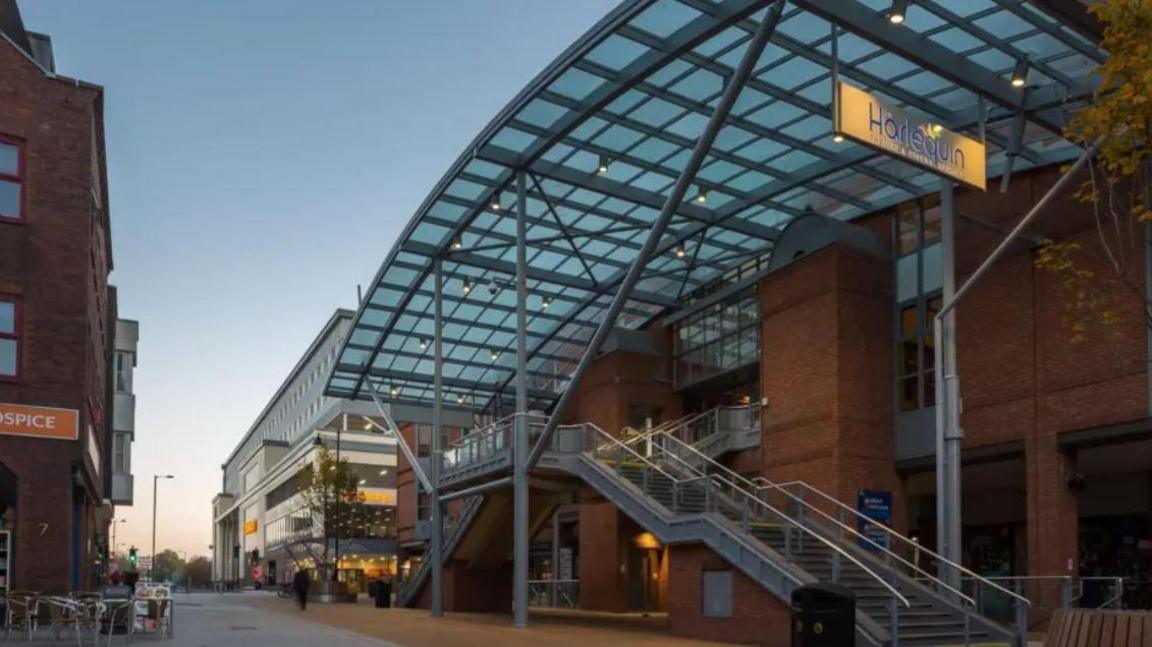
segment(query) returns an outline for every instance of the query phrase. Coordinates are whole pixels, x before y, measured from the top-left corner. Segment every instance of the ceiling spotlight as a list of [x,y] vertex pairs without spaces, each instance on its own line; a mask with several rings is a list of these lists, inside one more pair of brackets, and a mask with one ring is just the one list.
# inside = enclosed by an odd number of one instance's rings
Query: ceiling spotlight
[[709,191],[701,187],[698,194],[695,199],[695,202],[702,204],[706,203],[708,198]]
[[465,397],[462,394],[457,396],[457,403],[463,405],[465,401]]
[[498,294],[500,287],[495,278],[494,278],[489,281],[488,289],[489,293],[494,296]]
[[391,396],[395,398],[396,397],[398,396],[399,392],[399,388],[395,386],[391,386]]
[[427,348],[428,344],[427,339],[423,337],[419,338],[419,345],[421,350],[425,350]]
[[496,349],[492,349],[490,352],[491,359],[492,361],[496,361],[499,357],[500,356],[500,352]]
[[386,475],[388,471],[386,468],[381,470],[380,470],[379,474],[382,475]]
[[683,246],[678,246],[675,251],[676,258],[681,259],[685,258],[686,254],[686,251]]
[[[359,484],[362,485],[366,484],[367,483],[366,479],[363,479],[363,478],[359,480]],[[355,557],[354,555],[353,557]]]
[[1017,88],[1021,88],[1025,86],[1027,82],[1027,77],[1029,69],[1029,63],[1027,58],[1022,58],[1017,60],[1011,79],[1011,85]]
[[833,142],[836,143],[841,143],[844,141],[844,137],[838,133],[833,135]]
[[543,309],[547,309],[551,304],[553,300],[549,297],[544,297],[542,298],[542,302],[541,304]]
[[465,295],[469,294],[472,288],[472,282],[468,279],[464,279],[462,282],[462,290]]
[[603,175],[608,172],[610,163],[610,159],[604,155],[600,155],[597,168],[597,174]]
[[458,250],[462,248],[462,240],[458,237],[453,239],[451,246],[452,248]]
[[370,431],[373,427],[374,426],[371,420],[366,420],[364,427],[365,432],[366,431]]
[[498,193],[493,195],[490,202],[489,206],[491,210],[496,211],[501,211],[501,205]]
[[896,25],[902,24],[905,20],[906,16],[908,1],[906,0],[894,0],[888,15],[889,22]]

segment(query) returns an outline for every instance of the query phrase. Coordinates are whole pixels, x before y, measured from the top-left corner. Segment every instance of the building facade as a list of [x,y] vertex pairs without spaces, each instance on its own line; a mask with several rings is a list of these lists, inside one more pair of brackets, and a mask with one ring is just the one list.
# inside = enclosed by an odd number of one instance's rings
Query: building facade
[[118,324],[114,292],[107,283],[112,261],[101,87],[56,73],[50,37],[25,30],[14,0],[0,1],[0,190],[0,420],[1,523],[9,544],[5,588],[61,592],[94,587],[104,570],[112,501],[131,503],[131,492],[114,493],[111,454],[114,422],[113,363]]
[[[434,608],[430,572],[441,569],[445,610],[508,612],[523,626],[528,603],[599,611],[666,611],[674,633],[710,640],[787,645],[792,592],[806,581],[846,585],[857,595],[857,644],[1023,643],[1059,604],[1149,606],[1148,573],[1152,571],[1152,360],[1147,313],[1150,241],[1144,224],[1124,223],[1110,253],[1100,247],[1099,212],[1071,189],[1089,179],[1084,148],[1063,137],[1064,126],[1097,86],[1100,28],[1078,2],[942,3],[629,0],[621,4],[545,69],[483,130],[422,203],[372,283],[327,383],[330,396],[433,408],[453,404],[475,413],[477,426],[459,431],[443,421],[439,442],[400,428],[418,463],[401,462],[398,519],[411,519],[415,543],[435,491],[447,498],[442,562],[412,558],[396,602]],[[936,338],[937,314],[1025,215],[1035,216],[956,305],[954,346]],[[1040,261],[1052,249],[1075,250],[1072,277]],[[952,467],[959,473],[959,510],[947,502]],[[955,542],[940,530],[957,517],[963,522]],[[954,463],[945,460],[957,437],[962,450]],[[419,494],[421,470],[433,485]]]
[[[324,564],[338,562],[338,577],[354,591],[364,590],[369,579],[395,573],[396,448],[393,441],[366,427],[368,419],[378,419],[378,415],[369,403],[351,403],[322,395],[323,377],[348,333],[353,312],[344,309],[335,312],[222,467],[222,489],[213,501],[213,579],[223,587],[272,586],[289,581],[296,570],[308,570],[315,579],[323,576]],[[300,472],[305,466],[318,464],[321,446],[359,475],[359,523],[344,532],[325,537],[321,512],[312,510],[300,493]]]

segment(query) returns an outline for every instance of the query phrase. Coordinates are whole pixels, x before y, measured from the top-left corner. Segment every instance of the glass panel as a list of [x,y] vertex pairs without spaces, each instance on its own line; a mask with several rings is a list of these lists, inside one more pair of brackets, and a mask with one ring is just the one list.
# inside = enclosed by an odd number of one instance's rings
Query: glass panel
[[924,276],[922,289],[924,293],[929,293],[940,289],[942,285],[942,244],[938,243],[922,250],[923,262],[923,270]]
[[0,217],[21,218],[20,199],[21,186],[16,183],[0,180]]
[[0,339],[0,375],[9,376],[14,376],[16,373],[16,365],[17,343],[15,340],[7,339]]
[[900,407],[902,411],[910,411],[918,408],[917,380],[917,375],[901,380],[901,400]]
[[918,245],[918,233],[917,210],[914,203],[907,203],[898,207],[898,254],[902,255],[910,252],[916,249]]
[[926,198],[922,201],[924,229],[923,240],[923,245],[928,245],[941,241],[941,229],[940,220],[941,216],[939,195],[934,195]]
[[902,342],[901,348],[902,348],[901,375],[913,375],[919,371],[919,361],[918,357],[919,351],[917,339],[913,338]]
[[917,307],[914,305],[901,309],[901,338],[907,338],[915,335],[918,329]]
[[897,261],[897,301],[901,303],[917,296],[918,292],[918,256],[914,254],[902,258]]
[[15,334],[15,305],[10,302],[0,302],[0,333]]
[[935,405],[935,390],[934,375],[931,371],[924,374],[924,397],[923,406],[927,407]]
[[19,158],[19,149],[15,146],[8,144],[0,143],[0,174],[5,174],[14,176],[19,175],[19,170],[18,166]]

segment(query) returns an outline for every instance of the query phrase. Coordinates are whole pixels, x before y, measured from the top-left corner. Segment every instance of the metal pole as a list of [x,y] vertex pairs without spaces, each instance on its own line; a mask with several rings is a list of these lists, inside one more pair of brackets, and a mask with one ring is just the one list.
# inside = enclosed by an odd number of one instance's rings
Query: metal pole
[[[937,427],[937,495],[937,533],[940,552],[950,562],[958,565],[961,561],[960,537],[961,517],[961,449],[963,434],[960,427],[957,380],[955,373],[956,350],[955,329],[955,313],[950,311],[947,315],[933,322],[935,363],[934,370],[938,406],[936,411]],[[951,303],[955,290],[954,184],[945,179],[941,184],[940,202],[942,253],[942,302]],[[948,565],[941,563],[939,577],[955,589],[959,589],[961,573]]]
[[[934,376],[936,386],[937,506],[937,528],[939,553],[956,564],[961,562],[960,539],[961,521],[960,498],[961,444],[959,382],[956,359],[954,308],[963,297],[1004,254],[1013,242],[1044,209],[1067,185],[1099,148],[1101,140],[1096,140],[1077,161],[1030,210],[959,289],[955,289],[954,274],[953,189],[950,182],[943,182],[941,194],[941,215],[944,281],[943,303],[933,322],[935,359]],[[960,573],[941,563],[939,577],[956,588]]]
[[432,452],[430,469],[432,488],[430,493],[431,531],[431,573],[432,585],[431,616],[438,618],[443,616],[443,512],[440,497],[440,475],[442,456],[442,376],[443,354],[442,317],[442,259],[436,259],[434,274],[434,399],[432,411]]
[[154,475],[153,488],[153,503],[152,526],[151,558],[148,572],[151,580],[155,566],[156,544],[156,535],[157,495],[157,491],[159,475]]
[[[338,529],[334,538],[334,566],[332,576],[332,582],[339,582],[340,537],[340,533]],[[340,452],[341,448],[341,432],[347,428],[347,414],[343,414],[341,426],[336,429],[336,457],[337,475],[341,470],[340,460],[341,456]]]
[[567,386],[556,403],[541,435],[528,458],[527,464],[529,468],[538,461],[552,434],[558,425],[575,391],[572,387],[578,383],[590,365],[608,335],[672,218],[679,209],[687,192],[741,91],[775,30],[784,5],[783,0],[776,0],[766,14],[728,82],[721,98],[695,145],[692,154],[677,180],[641,249],[633,262],[570,378]]
[[558,508],[553,512],[552,525],[552,566],[551,607],[558,607],[558,590],[559,568],[560,509]]
[[527,325],[526,302],[527,293],[526,210],[526,173],[522,170],[517,177],[516,242],[516,368],[516,414],[513,448],[514,532],[513,599],[514,627],[525,628],[528,623],[528,566],[529,556],[528,517],[529,511],[528,474],[527,375],[526,371],[527,357],[526,329]]

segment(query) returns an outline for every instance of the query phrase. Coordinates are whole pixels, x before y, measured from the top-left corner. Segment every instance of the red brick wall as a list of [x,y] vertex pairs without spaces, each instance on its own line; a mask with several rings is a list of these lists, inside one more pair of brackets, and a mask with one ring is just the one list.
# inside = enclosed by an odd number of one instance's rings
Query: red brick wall
[[803,480],[853,505],[858,488],[898,490],[893,464],[892,363],[891,262],[836,245],[819,251],[765,277],[761,284],[761,389],[769,404],[762,414],[761,468],[766,477],[776,482]]
[[[0,436],[0,460],[19,477],[17,528],[13,588],[55,591],[73,589],[71,498],[78,497],[87,506],[80,519],[89,521],[103,497],[103,480],[86,461],[87,428],[91,424],[97,445],[103,453],[111,412],[103,411],[106,391],[106,364],[109,339],[107,274],[111,265],[107,244],[106,215],[94,205],[93,190],[104,196],[101,90],[47,77],[6,41],[0,43],[0,133],[25,141],[25,223],[0,223],[0,292],[18,295],[22,302],[21,376],[17,383],[0,383],[0,401],[79,409],[81,432],[79,443]],[[104,529],[82,520],[79,561],[80,586],[88,586],[93,557],[88,547]],[[73,492],[71,472],[79,468],[87,487]]]
[[[675,545],[669,548],[668,612],[671,631],[675,634],[708,641],[745,643],[777,647],[784,647],[790,644],[790,608],[780,600],[766,591],[758,584],[703,545]],[[702,580],[704,570],[733,570],[733,618],[711,618],[702,616]]]
[[[485,569],[468,568],[466,562],[459,560],[454,560],[444,568],[444,609],[450,612],[477,612],[510,613],[512,609],[512,567],[511,562],[501,568]],[[431,609],[431,586],[430,581],[422,589],[417,604],[418,608]]]

